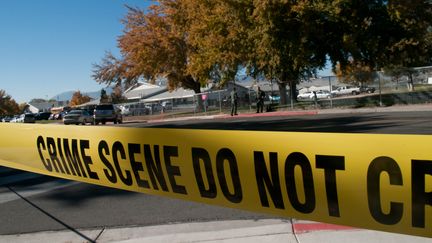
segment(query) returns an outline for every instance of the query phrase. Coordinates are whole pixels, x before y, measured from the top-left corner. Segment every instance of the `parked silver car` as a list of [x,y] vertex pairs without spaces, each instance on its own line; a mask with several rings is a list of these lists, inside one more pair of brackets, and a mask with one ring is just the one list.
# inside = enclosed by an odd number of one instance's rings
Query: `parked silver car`
[[76,125],[80,124],[84,125],[87,123],[92,123],[93,121],[93,116],[86,110],[73,110],[64,116],[63,121],[65,125],[72,124],[76,124]]
[[122,117],[120,109],[116,107],[112,104],[100,104],[95,107],[93,117],[93,123],[94,125],[98,125],[100,123],[104,124],[107,122],[113,122],[114,124],[121,123],[123,122]]

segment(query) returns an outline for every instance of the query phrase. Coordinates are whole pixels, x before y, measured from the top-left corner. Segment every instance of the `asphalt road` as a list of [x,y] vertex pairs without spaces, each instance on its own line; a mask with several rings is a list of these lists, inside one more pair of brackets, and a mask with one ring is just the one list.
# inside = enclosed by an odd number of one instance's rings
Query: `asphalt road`
[[[0,235],[52,230],[101,228],[106,227],[117,227],[154,225],[180,222],[246,219],[275,218],[270,215],[263,215],[225,208],[130,192],[56,179],[44,176],[16,183],[0,186]],[[170,128],[207,129],[244,130],[262,130],[308,132],[382,133],[391,134],[432,134],[432,112],[403,112],[313,115],[290,117],[257,117],[249,118],[239,117],[209,120],[195,120],[160,123],[129,123],[121,126]],[[0,178],[7,176],[21,176],[27,173],[9,171],[2,175],[0,169]],[[18,196],[23,196],[25,200]]]
[[[272,216],[255,214],[243,211],[195,203],[191,202],[113,189],[81,183],[71,183],[71,185],[31,196],[25,198],[33,204],[21,199],[0,203],[0,235],[57,230],[64,230],[69,227],[75,229],[101,229],[105,227],[115,227],[155,225],[182,222],[192,222],[222,220],[272,218]],[[12,185],[9,187],[20,194],[24,189],[25,185]],[[9,188],[0,188],[0,198],[5,194],[10,193]],[[41,182],[40,187],[47,187]],[[44,177],[44,181],[50,180]]]

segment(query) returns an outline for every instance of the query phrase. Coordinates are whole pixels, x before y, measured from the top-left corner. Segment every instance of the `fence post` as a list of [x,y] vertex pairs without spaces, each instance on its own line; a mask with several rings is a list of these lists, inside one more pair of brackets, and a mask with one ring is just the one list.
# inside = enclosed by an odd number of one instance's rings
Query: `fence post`
[[221,91],[219,91],[218,94],[219,99],[219,103],[220,113],[222,113],[222,106],[221,95]]

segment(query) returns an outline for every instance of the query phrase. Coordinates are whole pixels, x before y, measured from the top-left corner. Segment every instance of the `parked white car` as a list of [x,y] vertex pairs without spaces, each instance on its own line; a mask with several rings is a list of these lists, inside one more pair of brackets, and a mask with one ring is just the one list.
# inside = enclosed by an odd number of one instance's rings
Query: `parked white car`
[[302,93],[297,96],[297,99],[300,100],[307,100],[312,99],[310,98],[314,96],[313,92],[309,91],[308,92]]
[[173,105],[171,101],[163,101],[161,104],[162,108],[165,110],[171,110],[173,109]]
[[16,115],[12,117],[10,121],[10,123],[15,123],[19,122],[19,120],[20,116]]
[[332,95],[334,96],[351,95],[357,95],[361,93],[360,91],[360,87],[352,86],[341,86],[331,92]]
[[[331,93],[327,90],[318,90],[320,91],[316,91],[317,99],[329,99],[331,97]],[[312,95],[312,99],[314,98]]]
[[[297,98],[299,100],[314,100],[315,96],[314,92],[313,91],[309,91],[298,95]],[[325,90],[317,90],[319,91],[315,91],[318,100],[319,99],[327,99],[331,97],[331,93],[329,91]]]

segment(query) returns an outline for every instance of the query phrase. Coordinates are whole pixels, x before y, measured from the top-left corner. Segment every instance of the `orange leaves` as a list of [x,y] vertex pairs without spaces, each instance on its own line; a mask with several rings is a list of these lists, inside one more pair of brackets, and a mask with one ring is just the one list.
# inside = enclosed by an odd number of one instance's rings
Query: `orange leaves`
[[4,90],[0,89],[0,115],[9,115],[18,114],[20,111],[19,106],[13,98],[9,95]]
[[92,99],[90,97],[86,95],[82,95],[80,91],[79,90],[75,92],[74,93],[69,104],[71,107],[83,104],[88,102]]

